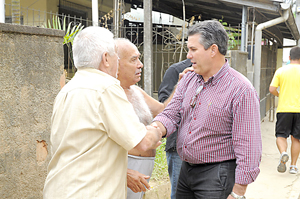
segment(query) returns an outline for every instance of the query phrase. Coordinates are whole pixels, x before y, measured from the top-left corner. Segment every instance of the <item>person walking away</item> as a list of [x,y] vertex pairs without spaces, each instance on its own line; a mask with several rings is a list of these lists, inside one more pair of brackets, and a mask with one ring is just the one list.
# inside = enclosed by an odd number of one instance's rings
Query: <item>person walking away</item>
[[[290,64],[280,68],[276,71],[273,78],[269,88],[270,93],[279,98],[276,117],[277,117],[275,134],[277,147],[280,153],[279,163],[277,167],[277,171],[281,173],[286,172],[286,164],[289,160],[289,156],[287,152],[288,145],[287,142],[287,138],[291,135],[291,163],[289,173],[294,174],[298,173],[297,161],[299,156],[300,148],[300,83],[299,79],[300,75],[300,47],[293,47],[290,51]],[[279,86],[279,92],[276,90]]]

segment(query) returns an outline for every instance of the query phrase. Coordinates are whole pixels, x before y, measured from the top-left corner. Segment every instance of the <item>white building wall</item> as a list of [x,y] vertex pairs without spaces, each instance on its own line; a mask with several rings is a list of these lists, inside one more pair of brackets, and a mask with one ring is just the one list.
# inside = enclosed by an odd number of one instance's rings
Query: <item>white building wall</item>
[[[284,48],[283,51],[283,57],[282,61],[283,59],[283,64],[284,64],[289,61],[289,55],[291,48]],[[296,46],[297,44],[295,40],[285,39],[283,41],[283,46]]]

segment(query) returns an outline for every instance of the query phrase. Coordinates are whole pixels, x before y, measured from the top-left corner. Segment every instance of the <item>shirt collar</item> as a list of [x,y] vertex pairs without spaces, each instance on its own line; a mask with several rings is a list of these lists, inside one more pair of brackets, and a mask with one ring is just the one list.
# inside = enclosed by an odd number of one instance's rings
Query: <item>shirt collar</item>
[[83,67],[85,68],[80,68],[76,69],[79,71],[77,72],[81,71],[85,72],[83,71],[89,72],[103,76],[107,77],[116,82],[119,83],[119,80],[116,78],[115,78],[108,74],[100,70],[93,68],[87,67]]
[[[228,72],[229,68],[230,67],[227,59],[225,59],[226,61],[225,63],[217,73],[208,79],[207,83],[211,83],[212,85],[213,86],[218,83],[221,78]],[[197,75],[200,80],[200,82],[203,82],[204,80],[202,76],[202,75],[197,74]]]

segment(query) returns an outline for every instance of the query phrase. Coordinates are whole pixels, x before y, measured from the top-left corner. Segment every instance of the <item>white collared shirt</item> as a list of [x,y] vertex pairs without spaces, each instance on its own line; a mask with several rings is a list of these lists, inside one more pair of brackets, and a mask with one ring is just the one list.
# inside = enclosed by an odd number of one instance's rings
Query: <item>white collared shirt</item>
[[112,77],[107,74],[95,69],[88,68],[86,69],[79,69],[71,81],[60,91],[55,100],[52,118],[51,138],[50,136],[51,146],[52,158],[48,166],[48,174],[44,188],[44,199],[52,198],[59,199],[74,198],[78,199],[83,198],[97,198],[106,199],[116,198],[121,199],[126,197],[127,151],[133,148],[142,140],[146,133],[146,127],[140,122],[120,85],[119,80]]

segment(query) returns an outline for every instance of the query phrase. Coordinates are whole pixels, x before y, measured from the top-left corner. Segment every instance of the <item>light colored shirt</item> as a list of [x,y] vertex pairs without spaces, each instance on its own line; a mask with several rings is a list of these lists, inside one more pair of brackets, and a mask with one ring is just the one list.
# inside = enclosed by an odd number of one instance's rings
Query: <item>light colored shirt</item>
[[275,73],[271,83],[270,86],[276,87],[280,87],[278,104],[277,111],[277,112],[281,112],[300,113],[300,65],[296,64],[289,64],[289,65],[279,68]]
[[51,138],[50,136],[51,146],[52,158],[48,166],[48,174],[44,188],[44,199],[64,199],[71,198],[82,199],[91,198],[110,199],[115,198],[126,199],[126,193],[127,151],[133,148],[142,140],[146,133],[146,128],[139,120],[134,111],[133,107],[128,101],[124,91],[120,86],[119,81],[105,73],[95,69],[90,68],[88,69],[79,69],[70,82],[60,91],[55,100],[52,118]]
[[[178,125],[177,151],[183,161],[196,164],[218,162],[235,159],[237,164],[235,182],[239,184],[248,184],[254,181],[260,172],[259,167],[261,158],[262,148],[260,125],[260,115],[259,100],[256,91],[248,80],[241,74],[229,67],[228,61],[219,71],[205,83],[201,76],[193,72],[188,72],[179,83],[175,93],[171,101],[162,113],[155,117],[154,121],[160,121],[166,128],[168,136],[174,132]],[[196,94],[198,87],[204,87],[196,97],[196,103],[193,109],[190,104],[192,99]]]

